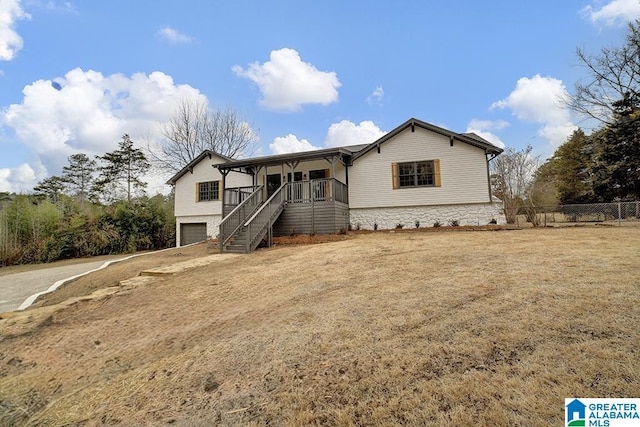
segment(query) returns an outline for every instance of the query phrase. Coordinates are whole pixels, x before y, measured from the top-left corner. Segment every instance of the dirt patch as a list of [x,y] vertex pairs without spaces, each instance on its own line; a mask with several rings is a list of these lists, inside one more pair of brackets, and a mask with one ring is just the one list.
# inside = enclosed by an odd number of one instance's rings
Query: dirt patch
[[323,235],[300,235],[286,236],[274,237],[274,246],[308,245],[341,241],[349,238],[353,233],[348,234],[350,235],[345,234]]
[[[494,233],[361,233],[319,245],[287,245],[225,259],[175,275],[148,276],[152,281],[100,299],[79,301],[49,315],[45,322],[23,334],[5,334],[10,318],[0,322],[0,425],[167,425],[190,426],[282,425],[297,426],[322,425],[560,425],[563,421],[563,397],[636,396],[640,379],[640,294],[637,249],[640,244],[640,228],[587,227]],[[134,263],[112,273],[138,272],[147,267]],[[199,254],[175,255],[175,261]],[[208,255],[205,244],[200,255]]]
[[[139,275],[144,270],[202,257],[208,255],[212,251],[203,243],[194,245],[146,254],[113,264],[107,268],[82,277],[72,282],[66,284],[54,292],[42,296],[32,305],[36,307],[57,304],[74,297],[88,295],[97,290],[108,287],[117,286],[120,281]],[[127,257],[127,255],[121,255],[118,259]]]

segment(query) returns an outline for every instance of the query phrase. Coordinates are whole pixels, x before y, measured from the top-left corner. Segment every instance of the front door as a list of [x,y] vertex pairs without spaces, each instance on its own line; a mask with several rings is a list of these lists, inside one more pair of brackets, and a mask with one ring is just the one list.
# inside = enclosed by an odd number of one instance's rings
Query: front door
[[293,173],[293,180],[291,172],[287,172],[287,182],[289,182],[288,190],[288,194],[287,194],[289,202],[301,202],[304,200],[303,189],[303,182],[302,184],[303,175],[301,171]]
[[[312,182],[312,191],[314,200],[319,201],[323,201],[328,200],[327,198],[329,191],[329,181],[321,181],[317,182]],[[330,172],[328,169],[323,169],[321,170],[311,170],[309,173],[309,178],[311,181],[325,178],[329,178]]]
[[267,175],[267,181],[266,185],[267,191],[267,198],[269,198],[281,185],[281,175],[279,174],[270,174],[272,175]]

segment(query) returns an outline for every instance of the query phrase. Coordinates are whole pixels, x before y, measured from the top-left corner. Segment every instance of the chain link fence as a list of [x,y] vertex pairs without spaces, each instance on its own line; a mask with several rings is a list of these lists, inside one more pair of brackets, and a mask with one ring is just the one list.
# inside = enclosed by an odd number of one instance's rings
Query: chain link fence
[[519,213],[516,218],[516,223],[523,226],[522,221],[538,226],[551,226],[557,224],[588,223],[603,223],[620,226],[625,225],[640,225],[640,201],[632,202],[595,203],[589,204],[578,204],[551,206],[524,207],[520,208]]

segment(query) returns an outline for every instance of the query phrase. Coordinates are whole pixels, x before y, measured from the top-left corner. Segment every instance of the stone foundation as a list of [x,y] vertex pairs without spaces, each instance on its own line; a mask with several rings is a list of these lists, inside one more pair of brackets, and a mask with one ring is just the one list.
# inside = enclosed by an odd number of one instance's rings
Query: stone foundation
[[400,223],[405,228],[415,228],[418,220],[421,227],[433,227],[434,223],[438,222],[443,226],[451,225],[451,221],[457,221],[459,225],[488,225],[493,219],[499,224],[506,224],[501,202],[493,203],[458,205],[426,206],[379,208],[371,208],[349,209],[351,229],[363,229],[374,230],[376,223],[378,229],[395,229]]

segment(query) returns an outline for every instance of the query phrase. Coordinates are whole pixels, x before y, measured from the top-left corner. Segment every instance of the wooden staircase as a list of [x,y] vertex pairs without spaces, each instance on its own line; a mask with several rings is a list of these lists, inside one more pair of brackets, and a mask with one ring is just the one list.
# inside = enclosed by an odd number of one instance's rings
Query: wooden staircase
[[256,190],[230,213],[225,217],[220,225],[220,232],[219,237],[221,253],[249,253],[255,249],[266,236],[271,244],[272,230],[273,225],[283,211],[286,200],[284,188],[286,187],[286,182],[266,201],[262,204],[262,185]]

